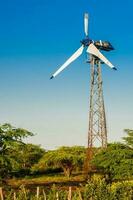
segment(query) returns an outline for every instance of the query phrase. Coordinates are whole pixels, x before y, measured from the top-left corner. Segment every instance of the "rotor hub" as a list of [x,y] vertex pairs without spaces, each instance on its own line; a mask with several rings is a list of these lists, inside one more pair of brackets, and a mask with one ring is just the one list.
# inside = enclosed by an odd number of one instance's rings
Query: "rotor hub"
[[91,39],[87,38],[85,40],[84,38],[81,42],[82,45],[84,45],[84,47],[88,47],[93,41]]

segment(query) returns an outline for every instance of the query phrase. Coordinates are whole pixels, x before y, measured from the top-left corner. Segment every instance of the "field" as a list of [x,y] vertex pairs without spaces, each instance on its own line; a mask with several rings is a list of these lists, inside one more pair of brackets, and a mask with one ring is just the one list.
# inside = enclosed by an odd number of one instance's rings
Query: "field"
[[115,199],[126,200],[132,200],[133,194],[133,181],[120,181],[109,183],[108,183],[103,179],[102,179],[97,175],[96,175],[92,177],[92,180],[87,182],[83,181],[83,177],[81,176],[77,176],[70,178],[69,179],[62,176],[43,176],[35,178],[13,179],[8,180],[8,185],[2,186],[4,187],[0,189],[1,200],[56,200],[86,200],[90,199],[97,200],[111,200]]

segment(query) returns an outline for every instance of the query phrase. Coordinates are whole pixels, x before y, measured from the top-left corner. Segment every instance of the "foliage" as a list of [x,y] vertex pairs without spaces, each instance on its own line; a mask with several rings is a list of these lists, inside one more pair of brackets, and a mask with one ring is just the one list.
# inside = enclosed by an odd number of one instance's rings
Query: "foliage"
[[[19,145],[15,150],[15,151],[12,156],[13,156],[15,160],[15,157],[16,159],[18,164],[17,169],[18,170],[25,170],[29,169],[30,170],[33,165],[38,162],[41,157],[42,157],[45,152],[39,145],[29,144],[22,144],[24,145]],[[18,155],[17,158],[16,157],[16,154]]]
[[111,179],[131,179],[129,178],[133,177],[133,150],[129,147],[119,143],[114,143],[116,144],[112,144],[108,145],[107,149],[104,149],[100,151],[100,152],[96,154],[93,160],[93,164],[99,169],[103,170],[104,173],[108,174]]
[[42,170],[48,168],[48,167],[59,168],[59,166],[63,170],[65,175],[69,177],[74,169],[75,171],[81,169],[84,161],[85,153],[85,148],[83,147],[75,146],[73,147],[62,147],[58,149],[53,151],[49,151],[45,154],[44,155],[40,160],[38,164],[37,164],[33,167],[33,171],[36,170]]
[[29,136],[33,136],[33,133],[30,132],[24,129],[20,128],[16,128],[9,124],[4,124],[0,126],[0,151],[2,152],[9,149],[9,148],[13,148],[16,145],[18,145],[18,143],[22,143],[22,139],[23,139]]
[[111,194],[112,199],[116,199],[127,200],[131,200],[133,196],[133,181],[123,181],[119,182],[115,182],[110,185],[110,191],[112,195]]
[[100,199],[105,200],[113,200],[117,199],[126,200],[130,200],[132,199],[133,191],[133,182],[120,182],[109,184],[103,179],[98,179],[100,180],[93,180],[89,182],[88,183],[83,190],[83,199],[87,199],[100,200]]
[[133,130],[127,129],[125,129],[126,134],[127,132],[127,137],[123,137],[124,142],[125,140],[126,145],[132,148],[133,148]]
[[133,181],[126,181],[109,184],[103,179],[98,179],[100,180],[92,180],[88,182],[85,186],[82,186],[75,188],[72,187],[72,191],[70,187],[69,188],[60,188],[54,185],[53,185],[51,189],[45,187],[45,192],[43,187],[39,188],[38,196],[37,197],[37,192],[29,189],[27,189],[23,186],[20,187],[18,191],[16,191],[16,192],[12,190],[8,192],[7,191],[4,199],[6,200],[13,199],[13,196],[17,197],[14,199],[19,200],[41,200],[45,199],[50,200],[54,200],[58,199],[65,200],[69,199],[68,196],[70,197],[71,195],[71,200],[85,200],[89,199],[98,200],[132,200],[133,194]]
[[17,167],[17,162],[16,157],[17,159],[18,155],[17,153],[15,158],[14,159],[14,155],[18,146],[23,145],[22,139],[23,139],[29,136],[33,136],[33,133],[30,132],[24,129],[18,128],[16,128],[9,124],[4,124],[0,126],[0,176],[7,176],[16,165]]
[[93,182],[93,180],[89,182],[88,183],[85,187],[83,193],[84,200],[85,199],[92,199],[90,198],[96,199],[100,199],[104,200],[105,199],[109,199],[110,193],[108,186],[107,188],[107,183],[103,180],[94,180]]

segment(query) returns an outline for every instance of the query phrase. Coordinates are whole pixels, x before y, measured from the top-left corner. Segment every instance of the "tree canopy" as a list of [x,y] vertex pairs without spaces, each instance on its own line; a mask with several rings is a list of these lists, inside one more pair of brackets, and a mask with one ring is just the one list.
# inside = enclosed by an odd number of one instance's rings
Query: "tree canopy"
[[111,179],[128,179],[132,177],[133,177],[133,150],[129,147],[123,144],[117,143],[113,144],[109,144],[107,148],[102,150],[98,153],[95,156],[93,160],[93,164],[99,169],[103,170],[104,173],[108,174]]
[[132,149],[133,147],[133,130],[127,129],[123,130],[127,133],[127,136],[125,137],[123,137],[123,139],[127,146],[131,147]]
[[2,124],[4,125],[0,125],[0,152],[2,152],[15,147],[17,145],[21,143],[22,143],[22,139],[23,139],[29,136],[33,136],[34,134],[30,132],[25,129],[20,128],[16,128],[9,124]]
[[[2,124],[4,125],[0,125],[0,175],[3,176],[8,175],[12,170],[13,169],[18,165],[17,158],[19,157],[17,149],[24,144],[22,140],[27,137],[29,136],[33,136],[33,133],[30,132],[25,129],[20,128],[16,128],[9,124]],[[15,154],[16,152],[16,156],[14,156]]]
[[56,150],[50,151],[49,151],[46,153],[44,155],[40,160],[38,164],[36,164],[33,168],[33,170],[40,169],[40,170],[45,169],[48,167],[59,167],[63,170],[65,175],[69,177],[74,169],[81,168],[83,164],[85,156],[85,148],[83,147],[78,146],[74,146],[72,147],[62,147]]

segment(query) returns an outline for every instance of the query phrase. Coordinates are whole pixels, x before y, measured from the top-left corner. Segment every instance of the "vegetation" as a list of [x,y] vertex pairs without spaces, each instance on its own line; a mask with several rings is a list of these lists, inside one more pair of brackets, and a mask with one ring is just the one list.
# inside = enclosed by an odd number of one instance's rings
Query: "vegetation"
[[[33,136],[33,133],[30,132],[24,129],[18,128],[16,128],[9,124],[4,124],[0,126],[0,175],[1,179],[3,176],[4,178],[12,175],[12,173],[17,172],[19,173],[21,170],[21,172],[27,169],[29,169],[30,171],[31,166],[37,162],[40,159],[44,152],[39,146],[31,144],[25,144],[22,140],[29,136]],[[20,174],[22,175],[24,174],[22,173]]]
[[42,199],[51,200],[60,200],[58,199],[65,200],[87,200],[91,199],[96,200],[132,200],[133,194],[133,182],[129,181],[113,183],[108,185],[104,179],[93,179],[84,186],[77,187],[73,189],[70,187],[65,189],[57,187],[58,186],[53,185],[50,190],[43,187],[37,187],[35,191],[33,188],[31,193],[30,189],[27,189],[23,186],[20,187],[17,191],[13,190],[9,191],[11,192],[6,192],[3,196],[5,200],[10,200],[14,198],[14,199],[19,200],[44,200]]
[[132,148],[133,150],[133,130],[125,129],[126,134],[127,132],[127,137],[123,137],[124,142],[125,140],[126,145]]
[[0,176],[4,176],[4,177],[8,175],[17,165],[17,161],[16,160],[17,156],[14,157],[15,151],[17,154],[16,150],[20,145],[22,146],[23,144],[22,139],[26,137],[34,135],[32,133],[24,129],[16,128],[12,126],[9,124],[5,124],[0,126]]
[[115,143],[117,144],[112,144],[108,145],[107,149],[104,149],[95,155],[95,158],[93,159],[93,163],[96,167],[102,171],[103,171],[103,173],[108,175],[109,179],[113,180],[119,179],[117,180],[124,179],[129,179],[133,178],[133,149],[132,149],[129,147],[119,143]]
[[[37,145],[31,144],[27,144],[23,141],[27,137],[35,135],[26,129],[16,128],[9,124],[0,125],[0,174],[1,186],[4,187],[4,183],[9,187],[19,188],[16,190],[9,189],[8,191],[4,191],[3,195],[0,189],[0,196],[4,195],[4,199],[14,199],[19,200],[23,199],[27,200],[40,199],[63,199],[68,199],[68,195],[71,200],[81,200],[92,199],[101,200],[132,199],[133,195],[133,130],[125,129],[127,136],[123,138],[123,143],[118,143],[108,144],[107,149],[95,149],[95,154],[92,163],[94,165],[96,170],[88,184],[84,179],[82,172],[86,149],[80,146],[66,147],[61,147],[56,150],[51,151],[47,151]],[[26,187],[32,187],[37,184],[46,186],[45,191],[41,186],[40,191],[35,192],[33,188],[26,189]],[[55,182],[56,186],[52,186]],[[72,186],[72,192],[70,191]],[[50,186],[51,190],[48,189]]]
[[77,146],[73,146],[75,147],[62,147],[58,149],[53,151],[49,151],[45,154],[44,155],[40,160],[32,169],[34,171],[38,170],[42,171],[47,168],[49,167],[54,169],[55,168],[61,168],[63,171],[65,176],[69,177],[71,175],[72,171],[75,171],[82,170],[82,168],[85,156],[85,148],[83,147]]

